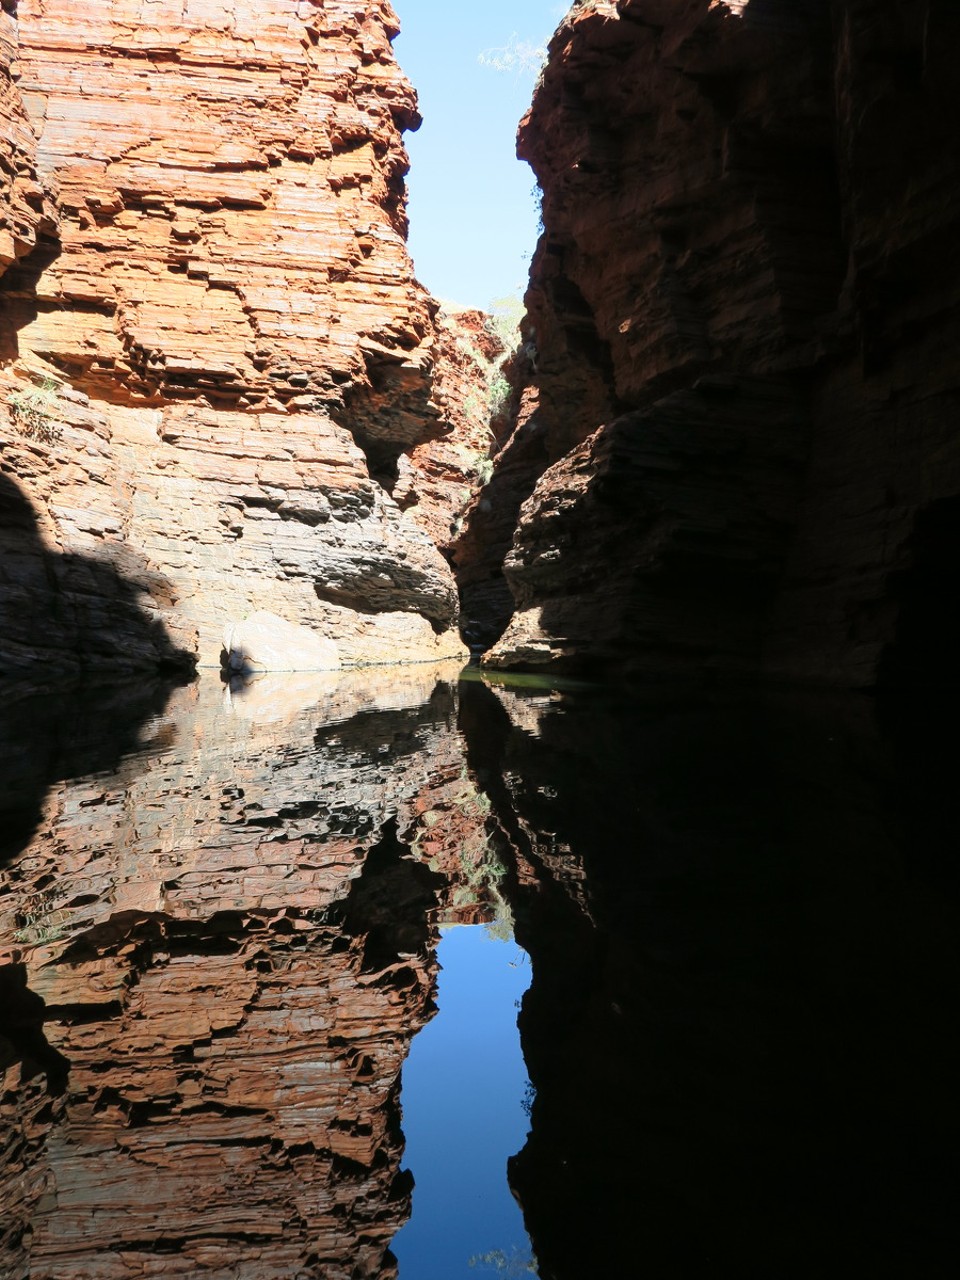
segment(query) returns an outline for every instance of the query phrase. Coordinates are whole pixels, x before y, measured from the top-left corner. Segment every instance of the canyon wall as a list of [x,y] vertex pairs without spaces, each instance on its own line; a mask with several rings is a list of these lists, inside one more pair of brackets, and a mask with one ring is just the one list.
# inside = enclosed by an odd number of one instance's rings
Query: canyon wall
[[35,135],[26,115],[22,98],[13,79],[12,70],[17,61],[18,33],[15,17],[17,0],[0,0],[0,275],[13,263],[26,256],[36,247],[38,234],[51,229],[52,209],[46,192],[37,177]]
[[955,680],[960,614],[951,584],[960,547],[960,449],[955,426],[958,392],[960,181],[955,134],[958,104],[952,60],[960,19],[950,0],[789,0],[595,0],[575,4],[557,31],[518,144],[542,186],[544,231],[533,264],[527,303],[523,424],[501,455],[490,487],[472,512],[457,556],[465,583],[491,600],[509,585],[514,618],[486,659],[491,665],[775,677],[849,686]]
[[[6,671],[219,662],[225,625],[264,610],[335,642],[334,665],[459,656],[458,601],[449,568],[426,530],[453,524],[475,468],[472,455],[452,463],[462,489],[438,497],[407,457],[416,449],[427,473],[437,450],[459,439],[470,455],[477,425],[463,422],[464,379],[480,388],[480,374],[449,360],[455,343],[414,274],[406,248],[404,131],[419,124],[415,97],[391,53],[398,20],[388,2],[308,0],[64,3],[4,0],[0,40],[3,140],[0,146],[0,291],[0,426],[3,658]],[[392,495],[403,478],[402,507]]]

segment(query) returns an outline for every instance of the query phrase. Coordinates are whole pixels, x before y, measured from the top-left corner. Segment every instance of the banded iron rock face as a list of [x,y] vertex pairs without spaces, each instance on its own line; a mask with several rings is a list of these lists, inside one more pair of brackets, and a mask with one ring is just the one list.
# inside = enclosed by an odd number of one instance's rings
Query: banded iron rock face
[[29,255],[36,245],[38,235],[49,228],[48,196],[36,173],[35,137],[12,73],[17,54],[16,0],[0,0],[0,274],[13,263]]
[[[505,474],[474,507],[456,560],[466,583],[493,582],[502,561],[516,614],[487,661],[500,666],[605,667],[636,672],[756,674],[851,686],[953,680],[960,621],[954,586],[960,543],[960,443],[957,436],[960,185],[956,144],[957,80],[952,64],[960,16],[950,0],[883,2],[599,0],[575,5],[560,26],[518,145],[543,187],[543,227],[528,294],[526,404],[520,440],[501,455]],[[511,541],[497,533],[498,482],[515,532]]]
[[[0,537],[23,544],[17,529],[30,525],[34,550],[6,573],[5,597],[22,605],[42,579],[53,594],[31,615],[10,603],[6,668],[141,665],[147,661],[218,663],[223,625],[257,611],[271,612],[338,642],[343,664],[461,655],[456,592],[448,566],[423,528],[452,524],[462,493],[431,502],[407,474],[401,511],[391,494],[415,449],[429,468],[432,449],[460,440],[469,455],[477,427],[462,422],[463,377],[483,387],[479,370],[441,371],[450,342],[436,322],[437,305],[415,280],[406,247],[404,130],[417,125],[416,97],[397,66],[390,43],[399,26],[389,3],[330,0],[86,4],[21,0],[0,14],[2,143],[0,209],[2,439],[3,494]],[[456,476],[469,491],[473,459],[465,456]]]
[[[488,810],[477,802],[456,720],[456,664],[409,666],[406,675],[346,672],[260,680],[237,694],[201,678],[146,718],[139,703],[128,710],[141,725],[141,750],[115,766],[54,783],[21,777],[19,791],[38,795],[33,831],[0,874],[0,990],[5,1014],[0,1043],[0,1271],[6,1278],[61,1274],[94,1280],[128,1276],[385,1278],[396,1274],[388,1244],[409,1214],[411,1179],[400,1171],[399,1073],[411,1038],[434,1012],[437,921],[466,919],[479,909],[462,850],[482,847]],[[55,735],[74,710],[69,701],[48,724]],[[0,731],[0,753],[18,741]],[[109,722],[121,723],[125,709],[113,707]]]

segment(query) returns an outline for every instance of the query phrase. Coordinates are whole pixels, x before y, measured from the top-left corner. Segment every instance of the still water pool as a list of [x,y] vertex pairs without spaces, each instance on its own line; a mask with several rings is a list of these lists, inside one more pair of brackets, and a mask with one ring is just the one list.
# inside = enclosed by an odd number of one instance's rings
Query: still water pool
[[527,1134],[530,1086],[520,1047],[516,1013],[530,978],[529,960],[512,938],[494,938],[485,925],[445,928],[437,951],[441,967],[437,1017],[416,1036],[403,1071],[401,1098],[406,1145],[405,1162],[415,1177],[412,1217],[393,1242],[402,1276],[416,1280],[460,1280],[503,1273],[507,1264],[518,1276],[535,1274],[520,1208],[510,1192],[506,1179],[507,1159],[519,1151]]
[[418,667],[309,678],[269,678],[233,690],[208,677],[183,688],[66,689],[40,698],[9,690],[0,710],[0,1279],[24,1280],[445,1280],[511,1276],[554,1280],[953,1275],[960,1242],[955,1206],[960,1184],[955,707],[800,695],[669,690],[655,693],[489,680],[448,668]]

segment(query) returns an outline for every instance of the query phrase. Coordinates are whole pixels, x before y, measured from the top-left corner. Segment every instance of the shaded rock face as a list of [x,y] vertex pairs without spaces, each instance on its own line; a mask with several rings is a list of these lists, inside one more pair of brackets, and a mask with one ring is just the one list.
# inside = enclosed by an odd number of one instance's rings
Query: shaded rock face
[[[388,1243],[409,1214],[411,1177],[400,1170],[399,1074],[411,1037],[433,1013],[438,919],[450,918],[462,868],[447,860],[438,830],[459,846],[479,842],[488,811],[467,803],[464,747],[456,726],[455,671],[449,664],[357,678],[356,673],[273,678],[225,691],[204,678],[146,716],[142,698],[131,705],[126,720],[140,726],[140,749],[117,762],[94,733],[85,755],[82,734],[51,775],[85,764],[101,771],[51,782],[39,796],[40,816],[0,868],[0,1271],[7,1278],[66,1274],[98,1280],[131,1275],[381,1280],[397,1274]],[[60,700],[63,719],[84,713],[90,726],[96,704]],[[33,702],[36,739],[45,721],[42,702]],[[19,796],[0,792],[3,809]]]
[[[58,547],[55,539],[45,540],[38,515],[22,486],[5,471],[0,471],[0,616],[4,675],[71,676],[85,669],[104,667],[121,677],[144,667],[191,670],[195,662],[196,632],[173,618],[165,623],[161,610],[174,596],[169,581],[132,550],[121,544],[110,558],[97,555],[97,536]],[[88,526],[98,520],[95,510],[75,512]],[[76,548],[86,545],[87,555]]]
[[533,977],[518,1022],[534,1095],[529,1138],[509,1169],[544,1280],[576,1280],[593,1275],[842,1277],[854,1273],[947,1275],[956,1256],[959,1116],[953,1081],[960,1061],[960,1036],[948,1013],[958,993],[955,768],[955,705],[939,709],[913,702],[908,715],[852,697],[727,696],[637,700],[599,693],[474,688],[464,714],[472,770],[487,783],[496,818],[516,849],[516,940],[530,953]]
[[512,412],[508,411],[505,438],[499,441],[488,482],[474,495],[463,516],[460,530],[450,551],[460,594],[463,633],[476,639],[479,649],[488,649],[503,633],[515,612],[515,602],[502,568],[510,550],[523,502],[529,497],[534,478],[541,475],[548,463],[546,434],[538,410],[538,389],[525,383],[533,368],[522,350],[508,361],[506,371],[514,391]]
[[447,413],[434,398],[442,355],[433,299],[415,281],[406,248],[403,130],[417,125],[416,97],[398,69],[389,44],[398,26],[391,5],[341,0],[180,5],[176,12],[112,0],[95,7],[25,0],[2,14],[4,148],[2,280],[0,466],[23,487],[49,550],[99,560],[123,573],[127,553],[165,583],[145,599],[179,648],[184,642],[204,666],[217,664],[224,622],[264,609],[340,643],[344,663],[445,657],[461,653],[452,575],[435,544],[392,498],[401,458],[433,439],[458,435],[455,402]]
[[930,585],[957,553],[953,504],[960,485],[956,432],[960,178],[953,130],[958,94],[946,51],[956,34],[956,8],[946,0],[844,4],[824,0],[665,4],[655,0],[576,4],[559,28],[518,145],[543,186],[543,236],[532,267],[526,337],[536,355],[530,379],[540,446],[509,488],[511,505],[524,497],[504,569],[518,612],[489,662],[505,665],[607,665],[636,672],[704,669],[856,686],[953,678],[958,615]]

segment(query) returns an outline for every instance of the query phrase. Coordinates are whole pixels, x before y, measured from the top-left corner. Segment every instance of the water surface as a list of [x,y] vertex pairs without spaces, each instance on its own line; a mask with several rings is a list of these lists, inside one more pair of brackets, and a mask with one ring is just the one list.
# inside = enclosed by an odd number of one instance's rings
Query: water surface
[[527,1133],[530,1086],[520,1048],[516,1014],[530,978],[529,960],[511,937],[497,939],[484,925],[444,929],[438,951],[441,968],[438,997],[439,1014],[414,1040],[403,1074],[401,1098],[406,1145],[405,1160],[416,1179],[411,1220],[394,1241],[401,1277],[413,1280],[462,1280],[501,1273],[507,1260],[518,1274],[533,1275],[532,1257],[520,1210],[507,1185],[507,1160],[521,1149]]
[[174,689],[69,690],[42,700],[7,695],[0,714],[0,1275],[11,1280],[129,1280],[129,1276],[217,1280],[406,1280],[537,1273],[541,1280],[621,1277],[953,1275],[959,1243],[955,1207],[959,1183],[956,715],[950,706],[780,694],[677,692],[648,695],[536,682],[459,681],[456,669],[411,668],[222,688],[216,680]]

